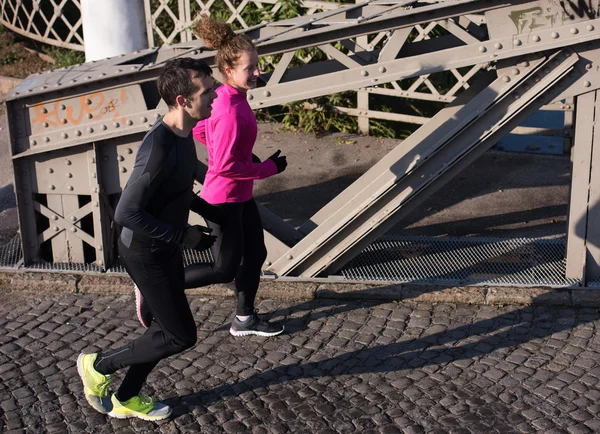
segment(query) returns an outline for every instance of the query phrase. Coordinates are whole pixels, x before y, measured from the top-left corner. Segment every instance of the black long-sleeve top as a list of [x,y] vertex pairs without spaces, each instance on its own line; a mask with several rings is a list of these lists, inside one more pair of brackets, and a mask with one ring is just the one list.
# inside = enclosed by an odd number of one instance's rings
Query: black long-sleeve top
[[144,138],[137,153],[133,171],[124,189],[115,211],[115,221],[122,226],[121,241],[128,248],[141,251],[148,250],[154,251],[173,247],[174,243],[178,243],[187,224],[190,209],[203,216],[210,205],[196,195],[192,189],[197,167],[197,158],[195,146],[191,134],[187,137],[178,136],[163,123],[161,118],[153,126]]

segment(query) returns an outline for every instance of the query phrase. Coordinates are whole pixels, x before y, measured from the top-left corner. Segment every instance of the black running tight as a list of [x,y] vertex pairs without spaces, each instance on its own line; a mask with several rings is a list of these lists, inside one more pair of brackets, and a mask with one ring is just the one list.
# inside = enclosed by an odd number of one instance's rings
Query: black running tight
[[235,286],[238,299],[236,314],[246,316],[254,313],[254,303],[259,284],[261,269],[267,254],[260,215],[255,200],[251,200],[243,203],[227,203],[215,205],[227,211],[230,220],[223,227],[208,221],[209,226],[213,229],[212,235],[217,236],[217,240],[211,249],[214,260],[214,264],[196,264],[185,268],[185,288],[194,288],[217,283],[227,283],[235,280]]

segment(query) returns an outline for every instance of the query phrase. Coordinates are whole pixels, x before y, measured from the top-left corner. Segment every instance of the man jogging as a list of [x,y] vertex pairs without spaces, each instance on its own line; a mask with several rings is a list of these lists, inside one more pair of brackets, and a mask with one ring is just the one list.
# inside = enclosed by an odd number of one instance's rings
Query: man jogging
[[[216,238],[207,234],[211,230],[198,226],[187,227],[189,209],[217,223],[223,222],[223,212],[207,203],[194,194],[192,188],[197,166],[197,157],[191,131],[198,121],[210,117],[213,101],[217,96],[213,88],[212,70],[205,62],[188,58],[179,58],[167,61],[157,81],[158,92],[169,107],[169,112],[155,123],[143,140],[137,154],[133,172],[123,192],[115,212],[115,221],[123,227],[119,240],[119,253],[122,262],[143,296],[144,302],[154,318],[153,323],[141,337],[120,348],[92,354],[81,354],[77,361],[78,372],[83,381],[86,400],[98,411],[117,418],[137,417],[146,420],[160,420],[169,417],[172,410],[166,405],[155,402],[139,393],[147,377],[160,360],[179,353],[195,345],[197,339],[196,326],[184,290],[184,269],[180,244],[199,250],[208,249]],[[129,368],[117,392],[109,397],[108,387],[115,372],[125,367]]]

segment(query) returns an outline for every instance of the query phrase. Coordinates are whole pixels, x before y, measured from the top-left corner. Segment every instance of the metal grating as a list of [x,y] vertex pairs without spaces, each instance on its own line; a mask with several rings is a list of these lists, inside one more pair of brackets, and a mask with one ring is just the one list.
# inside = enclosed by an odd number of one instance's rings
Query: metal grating
[[[554,240],[521,238],[517,239],[473,238],[392,237],[386,236],[373,243],[340,271],[346,280],[404,282],[434,284],[469,285],[480,284],[495,285],[528,286],[544,285],[551,286],[572,286],[580,284],[579,280],[565,278],[565,243],[563,239]],[[20,238],[18,234],[0,248],[0,268],[18,268],[34,271],[90,273],[103,273],[102,269],[93,264],[61,263],[38,263],[25,267],[19,266],[22,256]],[[196,263],[209,263],[213,261],[210,251],[199,252],[184,248],[184,266]],[[111,274],[127,274],[119,260],[105,272]],[[600,286],[600,281],[590,281],[587,286]]]
[[474,284],[525,286],[530,285],[571,286],[581,284],[578,280],[565,278],[566,265],[564,240],[532,239],[455,238],[407,237],[384,237],[372,244],[343,268],[341,272],[346,279],[369,281],[392,281],[418,283],[459,285]]

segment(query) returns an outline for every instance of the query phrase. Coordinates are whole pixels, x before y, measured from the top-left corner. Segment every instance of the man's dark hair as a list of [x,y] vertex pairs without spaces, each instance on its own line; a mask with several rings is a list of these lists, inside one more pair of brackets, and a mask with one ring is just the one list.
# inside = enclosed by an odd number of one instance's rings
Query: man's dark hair
[[169,107],[174,107],[176,104],[176,98],[179,94],[185,97],[190,97],[197,89],[191,79],[198,74],[202,77],[212,75],[212,70],[204,61],[187,57],[167,60],[157,80],[157,86],[160,95]]

